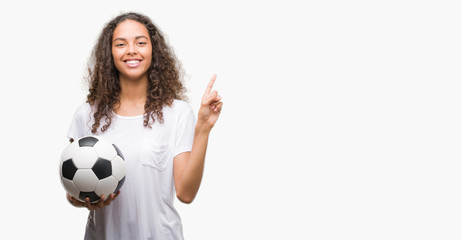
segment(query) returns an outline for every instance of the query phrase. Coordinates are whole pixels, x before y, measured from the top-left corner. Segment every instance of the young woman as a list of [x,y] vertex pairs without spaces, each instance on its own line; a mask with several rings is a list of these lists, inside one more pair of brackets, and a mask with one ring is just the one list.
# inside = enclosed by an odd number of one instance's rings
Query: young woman
[[181,220],[173,205],[174,197],[185,203],[191,203],[199,190],[203,172],[205,157],[209,135],[220,114],[223,104],[217,92],[212,90],[216,75],[212,77],[203,96],[198,114],[197,121],[191,108],[184,100],[184,87],[181,82],[179,63],[159,30],[148,17],[135,13],[126,13],[116,17],[105,26],[93,51],[93,63],[89,77],[89,92],[86,103],[81,105],[76,111],[68,135],[71,141],[86,135],[99,135],[116,144],[125,156],[126,166],[126,179],[120,193],[102,196],[99,202],[91,204],[89,200],[81,202],[67,194],[67,199],[73,206],[86,208],[90,210],[84,239],[183,239]]

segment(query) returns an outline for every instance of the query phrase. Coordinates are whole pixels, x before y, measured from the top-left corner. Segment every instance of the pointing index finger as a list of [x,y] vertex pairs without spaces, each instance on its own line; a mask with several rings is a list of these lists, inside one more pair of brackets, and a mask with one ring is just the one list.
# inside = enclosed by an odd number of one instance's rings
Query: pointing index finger
[[212,78],[211,78],[209,83],[208,84],[207,88],[205,92],[206,95],[209,95],[211,92],[215,81],[217,76],[215,75],[217,74],[213,74]]

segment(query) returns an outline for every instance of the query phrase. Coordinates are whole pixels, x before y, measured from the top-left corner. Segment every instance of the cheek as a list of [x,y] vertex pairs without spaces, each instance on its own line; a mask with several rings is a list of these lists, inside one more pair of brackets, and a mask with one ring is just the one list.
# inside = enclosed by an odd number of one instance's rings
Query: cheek
[[117,49],[112,49],[112,56],[114,64],[115,65],[117,69],[119,69],[122,63],[119,61],[123,55],[120,50],[118,52]]
[[150,65],[152,61],[152,49],[146,49],[143,53],[144,59],[149,66],[150,66]]
[[112,49],[112,55],[114,59],[114,60],[119,58],[124,55],[123,54],[119,49],[118,49]]

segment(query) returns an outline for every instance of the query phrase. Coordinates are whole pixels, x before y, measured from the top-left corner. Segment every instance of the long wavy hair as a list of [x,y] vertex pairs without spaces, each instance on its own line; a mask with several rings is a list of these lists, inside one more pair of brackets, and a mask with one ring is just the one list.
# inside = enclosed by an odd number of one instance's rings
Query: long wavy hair
[[[174,99],[186,100],[185,92],[186,90],[182,82],[182,78],[183,72],[179,61],[173,51],[167,43],[162,33],[153,23],[148,17],[138,13],[129,12],[119,15],[105,25],[92,52],[89,63],[88,72],[88,76],[89,92],[87,96],[87,102],[93,107],[93,112],[94,122],[91,129],[91,133],[97,133],[98,129],[102,132],[106,131],[111,124],[114,113],[115,107],[120,104],[119,94],[121,90],[119,79],[119,73],[115,65],[112,53],[112,40],[114,31],[118,24],[128,19],[137,21],[145,26],[150,36],[152,48],[152,61],[148,71],[148,77],[147,100],[145,104],[144,123],[144,127],[150,127],[156,120],[163,124],[163,114],[162,110],[165,105],[171,106]],[[101,128],[101,119],[104,119],[104,124]]]

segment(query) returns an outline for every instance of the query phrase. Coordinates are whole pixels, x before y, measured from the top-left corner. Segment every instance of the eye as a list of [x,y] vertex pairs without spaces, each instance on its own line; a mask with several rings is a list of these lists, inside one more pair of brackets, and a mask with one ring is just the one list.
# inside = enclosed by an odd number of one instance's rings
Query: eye
[[114,45],[116,46],[114,47],[122,47],[126,45],[123,43],[118,43]]
[[138,42],[138,45],[146,45],[148,43],[144,42]]

